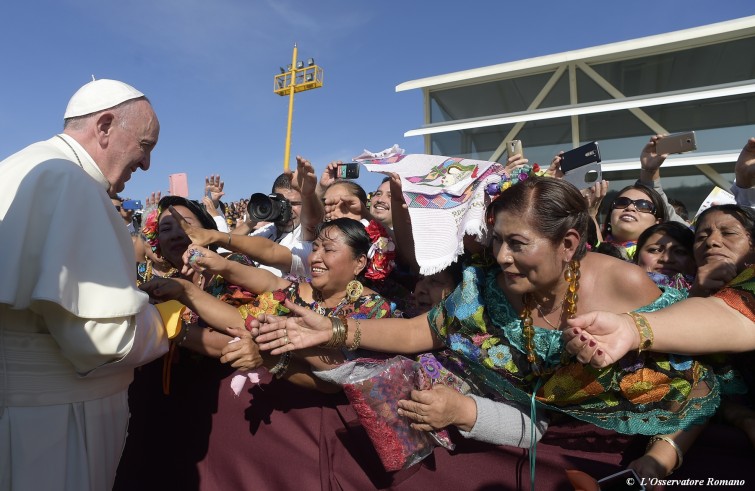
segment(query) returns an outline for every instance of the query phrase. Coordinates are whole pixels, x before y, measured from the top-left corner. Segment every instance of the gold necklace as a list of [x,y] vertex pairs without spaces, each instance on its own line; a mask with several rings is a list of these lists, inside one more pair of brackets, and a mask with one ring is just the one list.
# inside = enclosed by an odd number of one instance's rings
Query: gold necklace
[[153,270],[153,264],[151,260],[147,259],[146,263],[145,272],[145,281],[149,281],[154,276],[166,278],[169,278],[179,272],[174,266],[164,274],[159,274]]
[[[527,353],[527,359],[536,375],[540,376],[555,371],[557,367],[553,367],[547,371],[538,365],[534,341],[534,327],[531,313],[533,304],[537,309],[538,307],[531,294],[525,294],[523,298],[524,307],[520,317],[523,322],[523,332],[525,348]],[[578,260],[573,260],[568,263],[567,268],[564,272],[564,277],[568,284],[564,299],[562,306],[563,311],[567,314],[567,318],[572,318],[576,315],[580,273]],[[555,329],[558,329],[546,319],[544,320]]]
[[[552,328],[556,330],[560,328],[555,325],[551,323],[542,310],[540,305],[536,303],[535,304],[536,309],[544,321]],[[562,315],[563,317],[563,308],[559,316],[559,320],[560,322]],[[555,309],[548,313],[548,315],[549,315],[555,311],[557,309]],[[560,306],[561,307],[563,307],[563,301]]]
[[337,316],[338,312],[348,303],[348,295],[345,295],[335,308],[328,314],[326,309],[328,308],[326,305],[321,292],[312,288],[312,294],[314,302],[310,306],[310,308],[319,314],[325,316],[333,317]]

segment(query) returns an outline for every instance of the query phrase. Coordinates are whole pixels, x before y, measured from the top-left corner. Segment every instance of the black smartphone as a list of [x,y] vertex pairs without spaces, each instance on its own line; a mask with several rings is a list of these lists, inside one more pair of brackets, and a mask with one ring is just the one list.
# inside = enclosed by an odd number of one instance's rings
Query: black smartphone
[[643,482],[635,472],[633,469],[626,469],[618,473],[606,477],[597,481],[601,491],[644,491],[645,489]]
[[689,152],[697,149],[695,133],[694,131],[690,131],[667,135],[661,138],[656,141],[656,154],[675,154]]
[[355,179],[359,177],[359,163],[355,162],[348,163],[342,163],[337,165],[336,174],[336,178],[345,179]]
[[591,142],[568,151],[561,155],[560,169],[565,174],[572,170],[585,165],[598,162],[601,162],[599,147],[597,142]]

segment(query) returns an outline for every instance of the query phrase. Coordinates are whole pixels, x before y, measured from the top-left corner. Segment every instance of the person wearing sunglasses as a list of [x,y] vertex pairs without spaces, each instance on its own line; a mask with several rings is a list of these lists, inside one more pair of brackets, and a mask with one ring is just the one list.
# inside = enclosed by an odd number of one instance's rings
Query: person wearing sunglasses
[[604,220],[604,241],[618,247],[627,260],[632,260],[636,250],[636,244],[639,237],[646,229],[655,224],[662,223],[667,220],[666,210],[661,197],[656,191],[640,184],[624,187],[609,204]]

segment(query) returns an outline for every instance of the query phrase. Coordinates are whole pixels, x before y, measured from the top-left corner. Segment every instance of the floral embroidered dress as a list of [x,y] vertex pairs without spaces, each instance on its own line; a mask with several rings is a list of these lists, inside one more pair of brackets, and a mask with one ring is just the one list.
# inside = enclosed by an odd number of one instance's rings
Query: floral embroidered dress
[[755,322],[755,265],[751,265],[736,277],[724,288],[713,295],[723,300],[731,307],[735,309],[754,322]]
[[[716,376],[704,365],[688,357],[649,352],[628,354],[613,366],[600,370],[579,362],[565,351],[560,331],[536,328],[534,338],[537,357],[545,367],[544,375],[535,376],[527,359],[522,322],[495,282],[500,267],[494,266],[489,268],[468,267],[464,272],[463,282],[454,292],[428,314],[429,324],[450,349],[453,355],[444,364],[464,378],[482,395],[496,399],[502,398],[529,405],[534,390],[536,400],[541,407],[566,413],[578,419],[623,433],[652,435],[669,433],[704,421],[714,413],[719,403],[720,385]],[[682,299],[685,295],[668,287],[656,301],[637,310],[643,312],[655,311]],[[693,396],[693,388],[711,388],[706,395]]]
[[[284,316],[291,312],[284,306],[284,301],[288,299],[295,304],[310,309],[314,306],[302,299],[300,295],[300,283],[292,282],[287,288],[263,293],[256,296],[250,302],[238,307],[239,311],[244,319],[247,329],[251,329],[250,322],[261,313],[265,313]],[[324,308],[324,315],[331,316],[343,315],[348,318],[365,319],[374,319],[391,316],[391,307],[389,302],[377,293],[361,296],[356,302],[344,304],[335,308]]]

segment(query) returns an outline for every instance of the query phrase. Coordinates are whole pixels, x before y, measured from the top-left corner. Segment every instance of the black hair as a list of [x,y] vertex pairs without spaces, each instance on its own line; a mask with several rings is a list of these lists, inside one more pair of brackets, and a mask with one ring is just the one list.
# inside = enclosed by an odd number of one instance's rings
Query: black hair
[[677,199],[672,198],[668,198],[668,203],[673,206],[676,212],[680,217],[686,221],[690,220],[689,219],[689,213],[685,204],[681,201]]
[[[325,222],[321,222],[317,227],[314,234],[318,238],[328,238],[328,231],[335,228],[343,234],[344,238],[344,243],[351,249],[354,260],[364,255],[369,260],[368,255],[371,244],[370,239],[363,224],[356,220],[349,218],[342,217]],[[365,267],[357,275],[359,279],[363,279],[363,275],[367,268],[366,264]]]
[[731,216],[741,223],[750,236],[750,239],[755,242],[755,212],[752,208],[740,206],[735,204],[725,204],[721,205],[715,205],[705,210],[696,218],[695,223],[699,224],[706,215],[716,211],[725,213]]
[[291,174],[287,173],[281,173],[275,180],[272,187],[272,193],[275,193],[277,189],[292,189],[292,178]]
[[533,176],[510,187],[491,203],[486,211],[486,220],[489,225],[493,224],[497,214],[502,211],[529,217],[529,223],[543,236],[555,244],[564,238],[568,230],[575,229],[581,237],[574,254],[574,259],[580,260],[587,253],[586,242],[590,218],[586,200],[575,186],[563,180],[544,176]]
[[690,228],[678,222],[670,221],[653,225],[642,232],[637,241],[636,248],[637,252],[634,257],[633,261],[636,265],[639,260],[639,252],[644,246],[648,239],[655,233],[662,233],[669,236],[677,242],[688,252],[690,256],[693,256],[694,234]]
[[[211,217],[202,204],[197,201],[178,196],[166,196],[161,198],[158,204],[158,209],[161,210],[161,215],[157,217],[159,222],[160,217],[163,214],[167,212],[170,206],[183,206],[190,210],[198,219],[202,227],[203,228],[208,229],[217,230],[217,225],[214,219]],[[211,245],[207,247],[214,251],[218,250],[216,245]]]

